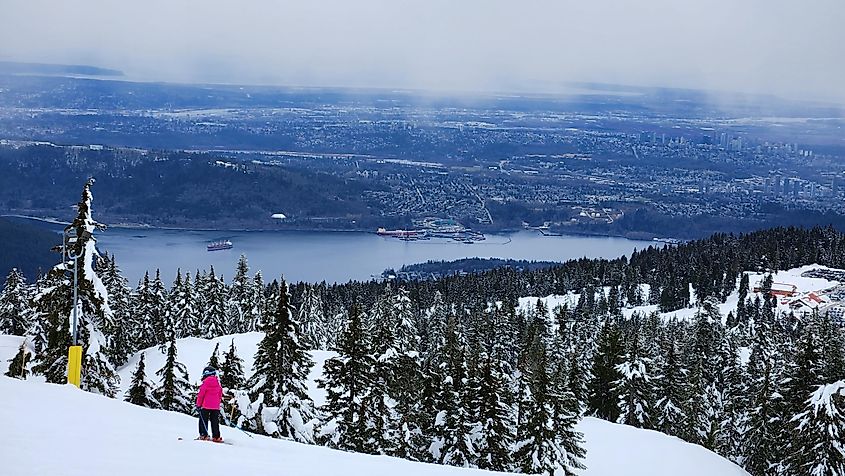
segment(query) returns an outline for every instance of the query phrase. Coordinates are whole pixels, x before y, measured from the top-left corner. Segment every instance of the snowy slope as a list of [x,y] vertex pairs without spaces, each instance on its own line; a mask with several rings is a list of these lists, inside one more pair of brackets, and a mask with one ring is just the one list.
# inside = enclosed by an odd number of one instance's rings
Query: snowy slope
[[[258,436],[251,438],[235,429],[223,428],[222,435],[233,446],[193,441],[197,420],[182,414],[148,409],[80,391],[71,386],[53,385],[0,377],[0,395],[4,396],[0,410],[0,421],[4,421],[4,431],[0,433],[0,458],[3,475],[61,474],[67,476],[83,476],[113,474],[132,476],[201,474],[211,476],[280,474],[301,476],[318,475],[332,476],[425,475],[468,476],[494,473],[411,462],[393,458],[354,454]],[[653,431],[646,431],[589,418],[578,426],[585,434],[588,452],[586,476],[675,476],[748,475],[744,471],[705,449]]]
[[[62,474],[73,475],[110,474],[119,469],[122,476],[148,475],[151,471],[163,475],[193,473],[201,466],[208,475],[257,474],[334,475],[424,474],[469,475],[483,472],[407,462],[391,458],[348,454],[327,449],[256,436],[250,439],[238,430],[223,428],[223,436],[235,446],[215,446],[190,440],[196,431],[195,419],[184,415],[142,408],[79,391],[74,388],[0,377],[0,395],[4,395],[0,418],[7,425],[0,434],[0,461],[4,462],[2,474]],[[743,470],[706,449],[657,432],[637,429],[586,417],[577,428],[585,434],[587,455],[585,476],[671,476],[748,475]],[[223,351],[233,338],[248,374],[260,333],[248,333],[211,339],[186,338],[178,340],[179,358],[187,367],[192,380],[196,380],[217,342]],[[85,462],[64,467],[64,457],[53,460],[42,457],[45,449],[59,450],[70,444],[69,455],[90,444],[105,450]],[[316,364],[309,378],[309,391],[318,405],[324,401],[324,393],[316,388],[315,379],[321,374],[323,362],[334,353],[320,351],[312,353]],[[23,338],[0,335],[0,368],[5,368]],[[163,365],[164,357],[156,347],[144,350],[150,374]],[[124,387],[128,385],[129,375],[140,357],[139,352],[120,371]],[[67,425],[68,418],[85,424]]]

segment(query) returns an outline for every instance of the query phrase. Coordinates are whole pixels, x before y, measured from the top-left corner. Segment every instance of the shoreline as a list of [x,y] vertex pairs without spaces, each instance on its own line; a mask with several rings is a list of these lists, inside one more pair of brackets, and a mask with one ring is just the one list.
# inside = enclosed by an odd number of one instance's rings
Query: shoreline
[[[117,223],[113,224],[104,224],[109,228],[140,231],[145,230],[230,233],[247,232],[251,233],[260,232],[294,232],[313,233],[317,232],[334,233],[354,233],[377,234],[375,230],[363,229],[307,228],[215,228],[172,226],[157,226],[141,223]],[[635,241],[652,242],[656,245],[662,245],[666,239],[654,234],[647,234],[649,237],[643,236],[631,237],[622,235],[595,233],[590,233],[582,231],[570,231],[563,233],[547,233],[535,227],[520,227],[518,228],[505,228],[492,231],[478,231],[481,233],[496,236],[505,236],[524,231],[535,233],[544,237],[552,238],[559,237],[614,238]],[[9,218],[33,221],[48,224],[65,226],[70,224],[53,217],[47,217],[18,214],[0,214],[0,218]]]

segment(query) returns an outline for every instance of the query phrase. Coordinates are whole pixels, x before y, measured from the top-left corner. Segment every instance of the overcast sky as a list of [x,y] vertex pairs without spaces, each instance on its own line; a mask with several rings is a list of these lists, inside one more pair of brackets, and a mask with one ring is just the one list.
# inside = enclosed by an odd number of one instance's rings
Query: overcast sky
[[845,103],[845,0],[579,0],[438,0],[416,1],[388,0],[253,0],[0,0],[0,59],[60,63],[80,63],[120,69],[138,79],[327,86],[362,86],[461,90],[549,90],[562,81],[588,81],[771,93],[786,97],[818,99]]

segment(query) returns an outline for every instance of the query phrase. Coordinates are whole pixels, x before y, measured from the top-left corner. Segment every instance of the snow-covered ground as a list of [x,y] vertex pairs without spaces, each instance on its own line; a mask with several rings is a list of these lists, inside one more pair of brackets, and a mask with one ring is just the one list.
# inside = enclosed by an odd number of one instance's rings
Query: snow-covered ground
[[[46,384],[0,377],[0,395],[4,396],[0,410],[0,421],[4,421],[4,431],[0,433],[0,457],[4,476],[55,474],[70,476],[117,474],[124,476],[175,475],[199,474],[215,476],[280,474],[302,476],[454,475],[493,474],[488,472],[412,462],[386,457],[355,454],[258,436],[251,438],[236,429],[222,428],[222,436],[233,445],[220,445],[192,440],[196,431],[196,419],[182,414],[148,409],[81,391],[71,386]],[[585,476],[719,476],[748,475],[743,470],[704,448],[652,431],[641,430],[586,417],[577,428],[586,436],[587,455]]]
[[[841,282],[820,278],[813,278],[800,276],[806,272],[814,270],[843,271],[819,265],[808,265],[801,267],[777,272],[772,275],[776,288],[780,286],[787,289],[794,290],[793,298],[781,297],[778,301],[778,311],[789,312],[790,304],[793,300],[807,297],[812,292],[824,300],[824,291],[842,284]],[[551,313],[555,307],[565,304],[571,308],[577,304],[580,294],[571,292],[565,295],[552,295],[540,298]],[[699,308],[691,304],[691,307],[660,314],[664,318],[690,319],[694,317]],[[762,294],[753,292],[755,288],[760,286],[766,275],[762,273],[748,272],[750,290],[748,297],[753,300],[757,295],[762,299]],[[735,311],[739,300],[738,290],[735,290],[719,308],[723,318],[727,316],[728,312]],[[658,305],[647,305],[627,308],[622,310],[624,317],[630,317],[633,313],[649,314],[658,311]],[[538,297],[521,297],[519,301],[519,308],[525,310],[536,305]],[[648,297],[648,285],[640,285],[644,297]],[[691,291],[691,303],[695,302],[695,293]],[[602,291],[607,295],[609,288],[605,287]]]
[[[222,428],[222,436],[233,446],[192,441],[196,430],[196,420],[186,415],[144,408],[80,391],[73,387],[0,377],[0,393],[3,397],[0,413],[5,428],[0,434],[0,458],[3,475],[58,474],[68,475],[119,474],[126,476],[185,474],[224,475],[280,474],[301,476],[314,475],[410,475],[451,475],[494,474],[475,470],[409,462],[393,458],[354,454],[258,436],[250,438],[236,429]],[[585,476],[675,476],[748,475],[742,469],[706,449],[654,431],[643,430],[586,417],[577,428],[585,435],[587,454]],[[222,355],[233,338],[248,374],[261,333],[247,333],[207,340],[194,338],[180,339],[177,343],[179,360],[186,365],[192,381],[196,380],[218,341]],[[318,405],[325,397],[316,387],[315,379],[321,374],[324,361],[333,354],[329,352],[313,352],[315,366],[309,379],[309,390]],[[23,338],[0,335],[0,368],[5,370]],[[155,347],[144,351],[149,376],[164,363],[164,357]],[[120,371],[123,388],[128,385],[130,373],[141,356],[136,353]],[[44,457],[50,451],[55,457]]]

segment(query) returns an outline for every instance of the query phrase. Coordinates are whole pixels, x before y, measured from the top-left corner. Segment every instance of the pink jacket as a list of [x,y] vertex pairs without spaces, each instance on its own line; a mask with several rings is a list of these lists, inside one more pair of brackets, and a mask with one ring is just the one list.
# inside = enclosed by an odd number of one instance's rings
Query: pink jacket
[[204,409],[219,410],[222,398],[222,388],[216,375],[211,375],[203,380],[198,393],[197,398],[196,405]]

